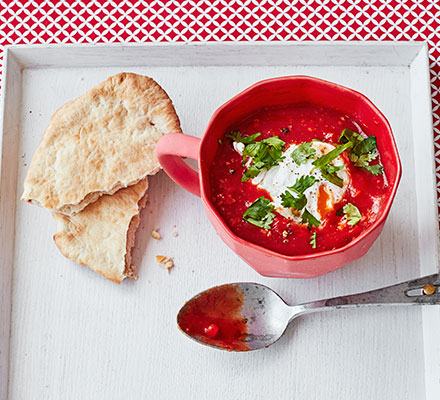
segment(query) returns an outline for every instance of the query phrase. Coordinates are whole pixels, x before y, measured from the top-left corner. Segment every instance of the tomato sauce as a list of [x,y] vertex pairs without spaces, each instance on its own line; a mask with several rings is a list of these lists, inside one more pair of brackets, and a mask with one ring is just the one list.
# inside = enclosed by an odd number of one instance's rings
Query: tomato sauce
[[[262,229],[243,220],[243,214],[256,199],[263,196],[267,199],[273,200],[269,193],[253,184],[251,180],[240,182],[245,168],[242,165],[242,156],[233,148],[231,139],[222,138],[210,170],[211,199],[213,203],[229,227],[236,235],[248,241],[285,255],[304,255],[342,247],[358,236],[374,222],[390,189],[386,180],[386,169],[382,175],[375,176],[360,168],[354,167],[345,152],[341,155],[346,159],[347,170],[351,176],[351,181],[341,201],[328,210],[325,197],[319,202],[320,211],[326,207],[326,220],[317,228],[309,229],[306,225],[298,224],[274,211],[276,215],[270,229]],[[362,126],[348,116],[334,110],[311,104],[305,104],[276,108],[266,108],[231,127],[230,131],[240,131],[244,137],[260,132],[257,141],[276,135],[287,144],[309,142],[314,139],[337,145],[342,131],[346,128],[367,135],[374,135],[374,132],[364,132]],[[364,218],[354,226],[341,222],[343,218],[339,210],[347,203],[352,203],[357,207]],[[316,231],[316,249],[310,245],[311,233]]]
[[192,337],[207,344],[228,350],[241,351],[247,351],[249,348],[245,341],[247,334],[247,326],[246,321],[241,314],[243,306],[244,294],[237,284],[229,284],[216,287],[202,293],[193,299],[186,303],[179,313],[178,318],[178,322],[180,329]]

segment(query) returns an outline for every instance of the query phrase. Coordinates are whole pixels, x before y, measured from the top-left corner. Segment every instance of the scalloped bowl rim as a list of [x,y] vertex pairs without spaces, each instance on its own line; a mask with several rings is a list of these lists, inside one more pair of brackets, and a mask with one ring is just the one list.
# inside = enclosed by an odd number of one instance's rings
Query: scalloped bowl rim
[[[287,80],[306,80],[320,83],[328,86],[336,87],[353,95],[370,107],[381,120],[386,128],[391,137],[391,151],[396,162],[396,177],[392,183],[390,183],[391,189],[380,216],[374,223],[345,246],[330,250],[301,255],[289,256],[269,249],[263,246],[253,243],[242,238],[235,234],[221,216],[218,210],[209,200],[207,190],[204,184],[201,185],[202,200],[204,204],[212,213],[225,232],[233,241],[261,252],[262,251],[271,256],[283,259],[287,261],[300,261],[320,258],[344,252],[360,242],[382,224],[387,218],[395,197],[396,192],[398,188],[402,172],[400,159],[391,126],[386,118],[378,108],[364,95],[357,91],[335,83],[318,78],[300,75],[267,79],[258,82],[245,89],[224,103],[215,111],[210,120],[205,132],[209,132],[219,115],[226,108],[243,96],[248,94],[256,89],[273,82]],[[199,169],[202,183],[205,181],[204,170],[201,165],[201,155],[207,135],[205,134],[202,138],[199,150]]]

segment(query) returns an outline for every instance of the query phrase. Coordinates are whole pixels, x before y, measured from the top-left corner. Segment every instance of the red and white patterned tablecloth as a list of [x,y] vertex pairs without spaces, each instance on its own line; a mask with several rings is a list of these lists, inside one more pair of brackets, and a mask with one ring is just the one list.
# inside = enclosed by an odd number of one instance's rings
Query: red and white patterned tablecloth
[[177,1],[19,1],[0,1],[0,45],[16,44],[49,43],[142,42],[177,41],[288,41],[311,40],[372,40],[395,41],[424,40],[429,44],[437,183],[437,192],[440,196],[440,0],[392,1],[344,0],[326,1],[239,0],[192,1],[188,0]]

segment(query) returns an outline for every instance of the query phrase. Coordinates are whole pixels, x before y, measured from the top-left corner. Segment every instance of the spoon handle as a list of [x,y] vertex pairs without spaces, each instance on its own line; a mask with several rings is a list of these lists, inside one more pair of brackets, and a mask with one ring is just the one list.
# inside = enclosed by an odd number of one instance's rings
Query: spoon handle
[[299,305],[293,308],[298,307],[296,315],[331,308],[339,308],[369,306],[396,305],[433,305],[440,304],[440,279],[439,274],[432,275],[394,285],[379,289],[361,293],[321,300]]

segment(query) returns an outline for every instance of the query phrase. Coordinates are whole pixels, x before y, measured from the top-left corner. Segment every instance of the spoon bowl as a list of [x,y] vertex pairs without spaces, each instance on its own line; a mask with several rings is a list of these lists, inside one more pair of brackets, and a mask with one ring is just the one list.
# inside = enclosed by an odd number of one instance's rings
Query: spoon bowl
[[[177,317],[178,326],[185,334],[203,344],[232,351],[249,351],[269,346],[281,337],[288,324],[291,308],[272,290],[266,286],[254,283],[234,283],[214,287],[196,295],[181,308]],[[212,329],[219,331],[215,334],[211,333]]]
[[430,276],[367,292],[346,296],[338,297],[292,306],[287,305],[280,296],[267,286],[255,283],[234,283],[217,286],[200,293],[187,302],[180,310],[177,316],[177,322],[180,329],[191,338],[202,344],[229,351],[248,351],[266,348],[276,342],[284,333],[290,322],[298,316],[308,313],[332,309],[340,309],[350,307],[370,306],[433,305],[440,304],[440,283],[439,274]]
[[288,325],[292,312],[292,308],[288,306],[278,294],[268,287],[260,284],[252,283],[241,283],[237,285],[244,294],[244,300],[242,313],[247,320],[247,333],[246,342],[250,350],[258,349],[269,346],[275,342],[282,336]]

